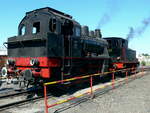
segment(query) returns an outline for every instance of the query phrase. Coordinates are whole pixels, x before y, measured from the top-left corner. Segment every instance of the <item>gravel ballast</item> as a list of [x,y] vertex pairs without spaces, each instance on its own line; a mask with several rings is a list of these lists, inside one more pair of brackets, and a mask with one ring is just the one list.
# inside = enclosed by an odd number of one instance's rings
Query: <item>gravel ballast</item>
[[[77,104],[69,105],[73,102],[71,101],[64,104],[59,105],[49,109],[49,113],[52,113],[57,110],[57,112],[66,113],[150,113],[150,73],[149,71],[146,75],[141,78],[136,79],[120,87],[110,91],[102,95],[97,96],[93,99],[85,99],[85,102],[84,99],[84,97],[82,97],[82,101],[84,101],[84,102],[81,102]],[[1,113],[43,113],[44,111],[44,100],[42,100],[40,101],[22,106],[11,109],[6,110]],[[63,96],[64,97],[67,95]]]

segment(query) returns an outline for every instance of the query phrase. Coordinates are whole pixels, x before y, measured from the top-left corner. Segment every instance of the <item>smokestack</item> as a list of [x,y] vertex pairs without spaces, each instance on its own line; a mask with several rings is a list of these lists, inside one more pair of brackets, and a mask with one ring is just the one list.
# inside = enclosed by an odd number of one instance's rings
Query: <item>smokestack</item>
[[90,37],[94,38],[95,36],[94,35],[94,31],[90,31],[89,34]]
[[88,26],[82,26],[81,32],[82,36],[89,36],[89,30]]
[[100,29],[95,29],[95,37],[98,38],[102,38],[102,35]]

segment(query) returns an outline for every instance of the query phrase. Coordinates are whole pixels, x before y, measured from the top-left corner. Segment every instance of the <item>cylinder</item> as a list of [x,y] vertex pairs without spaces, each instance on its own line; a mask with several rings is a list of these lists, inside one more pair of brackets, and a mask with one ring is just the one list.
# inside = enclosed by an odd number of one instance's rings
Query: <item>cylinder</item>
[[82,36],[89,36],[89,30],[88,26],[82,26],[82,32],[81,30]]
[[102,35],[100,29],[95,29],[95,37],[98,38],[102,38]]
[[94,31],[90,31],[89,34],[89,36],[94,38]]

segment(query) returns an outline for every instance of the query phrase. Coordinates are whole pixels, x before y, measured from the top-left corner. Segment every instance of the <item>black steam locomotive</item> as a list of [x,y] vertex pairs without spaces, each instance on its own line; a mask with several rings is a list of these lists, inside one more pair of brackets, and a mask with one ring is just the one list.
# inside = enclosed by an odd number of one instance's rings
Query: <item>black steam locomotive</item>
[[109,46],[108,47],[109,56],[111,57],[111,65],[113,65],[113,68],[118,69],[130,68],[134,68],[138,67],[139,63],[137,58],[136,57],[136,51],[133,50],[128,48],[128,41],[124,39],[117,37],[106,37],[108,38],[103,38],[107,40]]
[[6,74],[7,71],[7,76],[19,76],[30,83],[36,84],[44,81],[48,81],[61,80],[73,77],[78,76],[95,73],[99,73],[108,71],[112,69],[118,69],[130,67],[137,67],[138,61],[135,55],[135,51],[128,49],[128,45],[127,40],[120,38],[111,37],[103,39],[101,33],[100,29],[96,29],[95,31],[89,31],[88,26],[82,26],[72,18],[72,16],[48,7],[47,7],[28,12],[27,12],[25,16],[20,23],[18,29],[18,36],[8,38],[8,42],[6,42],[8,49],[8,57],[7,70],[2,70],[2,74]]

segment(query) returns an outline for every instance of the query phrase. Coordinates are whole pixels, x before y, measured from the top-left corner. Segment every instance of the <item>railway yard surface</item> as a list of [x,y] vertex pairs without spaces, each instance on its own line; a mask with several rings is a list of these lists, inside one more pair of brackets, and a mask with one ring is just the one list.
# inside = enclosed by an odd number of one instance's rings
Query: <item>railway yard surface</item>
[[[119,87],[116,88],[108,91],[106,90],[112,87],[109,87],[104,90],[100,90],[95,93],[95,98],[91,99],[90,100],[89,96],[84,96],[66,103],[55,106],[51,108],[49,108],[49,113],[98,113],[150,113],[150,73],[149,71],[144,73],[145,76],[136,79],[131,81],[129,79],[128,84],[124,84]],[[24,105],[19,106],[0,111],[0,113],[44,113],[45,110],[44,99],[41,99],[37,101],[36,102],[32,101]],[[71,94],[64,94],[59,97],[50,97],[48,101],[50,103],[54,103],[54,101],[59,100],[63,98],[67,98],[77,93],[83,93],[87,88],[86,89],[78,90]],[[0,99],[0,105],[6,103],[4,102],[7,102],[2,99]],[[8,101],[12,101],[13,97],[6,100]],[[21,96],[16,99],[18,100],[24,97]],[[93,87],[97,87],[102,84],[100,84]],[[8,89],[11,89],[9,85]],[[138,73],[139,75],[143,73]],[[3,90],[0,91],[1,93]]]

